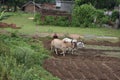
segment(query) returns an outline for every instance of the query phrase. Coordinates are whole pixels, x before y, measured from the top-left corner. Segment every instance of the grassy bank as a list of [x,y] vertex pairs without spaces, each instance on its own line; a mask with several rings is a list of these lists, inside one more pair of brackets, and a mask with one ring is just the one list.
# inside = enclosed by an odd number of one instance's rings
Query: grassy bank
[[13,35],[12,36],[0,35],[0,80],[60,80],[56,77],[54,77],[42,67],[43,63],[44,60],[49,57],[49,52],[45,49],[44,48],[41,42],[42,41],[36,41],[32,39],[28,38],[24,38]]
[[[120,30],[113,29],[103,28],[86,28],[72,27],[68,27],[52,26],[49,25],[45,26],[41,25],[37,25],[33,22],[34,21],[28,18],[33,17],[33,14],[17,13],[15,14],[14,12],[14,15],[4,20],[3,21],[3,22],[10,23],[14,23],[18,26],[22,27],[22,29],[18,30],[20,33],[28,34],[32,34],[36,33],[36,31],[41,33],[44,32],[51,33],[55,32],[58,33],[73,34],[87,35],[91,35],[104,36],[111,36],[120,37]],[[15,31],[12,29],[5,29],[9,31]]]

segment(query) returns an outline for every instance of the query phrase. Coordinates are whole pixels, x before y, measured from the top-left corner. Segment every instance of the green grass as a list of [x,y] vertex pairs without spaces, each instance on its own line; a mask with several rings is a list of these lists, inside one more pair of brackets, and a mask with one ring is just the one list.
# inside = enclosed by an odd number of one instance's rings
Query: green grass
[[[52,26],[49,25],[45,26],[41,25],[37,25],[33,22],[34,21],[27,18],[32,17],[33,17],[33,14],[17,13],[7,19],[6,19],[2,21],[8,23],[13,23],[18,24],[16,25],[22,27],[22,29],[18,30],[20,33],[29,34],[33,34],[37,31],[41,33],[44,32],[51,33],[55,32],[57,33],[72,34],[88,35],[107,36],[111,36],[120,37],[120,30],[113,29],[103,28],[86,28],[72,27],[68,27]],[[5,29],[9,31],[15,31],[12,29]],[[37,27],[39,28],[36,28]]]
[[48,58],[50,58],[49,54],[50,54],[43,46],[41,41],[36,41],[30,38],[24,38],[16,36],[12,37],[3,35],[0,35],[0,80],[60,80],[59,78],[55,77],[43,68],[43,61]]

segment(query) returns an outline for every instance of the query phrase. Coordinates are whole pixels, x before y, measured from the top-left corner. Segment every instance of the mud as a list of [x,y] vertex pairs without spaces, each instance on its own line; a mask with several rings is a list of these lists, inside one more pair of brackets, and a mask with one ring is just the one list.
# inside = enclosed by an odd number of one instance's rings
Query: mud
[[[62,80],[120,80],[120,58],[112,57],[108,57],[103,53],[106,52],[120,52],[119,50],[105,50],[89,49],[81,49],[77,50],[75,54],[71,54],[69,53],[65,55],[67,56],[63,56],[59,54],[59,55],[54,54],[56,53],[52,53],[50,54],[54,57],[48,59],[44,61],[43,67],[48,71],[55,76],[56,76]],[[50,41],[52,40],[48,40],[44,39],[43,42],[45,48],[49,50],[50,50]],[[103,45],[99,43],[95,43],[97,44],[93,44],[96,45]],[[113,46],[114,45],[113,44],[110,44],[109,45],[109,46]],[[116,45],[114,44],[115,47],[116,46],[118,46],[118,44]],[[93,43],[89,43],[87,44],[91,44]],[[105,42],[104,44],[106,44]],[[108,46],[108,42],[107,45]]]

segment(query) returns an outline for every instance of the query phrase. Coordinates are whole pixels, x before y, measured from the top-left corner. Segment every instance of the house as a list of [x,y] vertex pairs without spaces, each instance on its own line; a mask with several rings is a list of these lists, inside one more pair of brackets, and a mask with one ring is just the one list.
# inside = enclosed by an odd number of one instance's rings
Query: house
[[32,1],[29,1],[29,2],[23,5],[21,9],[22,9],[22,11],[34,13],[33,12],[37,11],[35,12],[39,12],[41,8],[41,4],[38,4]]
[[47,3],[39,4],[32,2],[34,1],[29,1],[29,2],[25,4],[22,6],[22,10],[26,12],[32,12],[30,13],[37,12],[41,14],[41,18],[44,22],[45,16],[49,16],[47,15],[52,16],[56,16],[54,17],[60,16],[64,16],[68,17],[69,20],[71,20],[71,14],[67,12],[71,12],[71,10],[67,10],[72,8],[71,5],[68,4],[69,2],[64,3],[66,2],[61,2],[61,1],[59,2],[63,4],[60,6],[59,7],[61,8],[57,8],[56,4],[52,3],[51,5],[51,3]]
[[44,3],[40,6],[44,9],[56,10],[54,9],[56,9],[56,5],[53,3]]
[[61,0],[56,0],[56,9],[60,10],[61,11],[65,11],[69,13],[71,13],[74,5],[74,1],[70,0],[72,1],[68,1],[64,0],[65,1]]
[[32,12],[37,11],[35,12],[40,12],[41,9],[47,9],[54,10],[65,11],[69,13],[71,13],[74,5],[74,2],[72,1],[67,1],[63,0],[65,1],[61,0],[56,0],[56,2],[54,3],[48,3],[38,4],[32,1],[30,1],[22,6],[22,10],[26,12]]
[[48,9],[52,10],[56,9],[56,8],[55,4],[51,3],[53,4],[49,3],[39,4],[32,1],[29,1],[29,2],[23,5],[22,7],[22,11],[29,12],[41,12],[41,9]]

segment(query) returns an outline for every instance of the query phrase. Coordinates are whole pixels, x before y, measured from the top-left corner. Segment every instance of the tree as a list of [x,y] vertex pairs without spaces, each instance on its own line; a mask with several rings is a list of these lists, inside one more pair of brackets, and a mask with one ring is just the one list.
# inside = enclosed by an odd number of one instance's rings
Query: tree
[[7,11],[9,11],[10,7],[14,7],[13,10],[13,11],[17,11],[17,7],[19,7],[23,5],[24,3],[28,1],[29,0],[2,0],[1,4],[2,2],[2,4],[7,6]]
[[120,2],[120,0],[75,0],[76,5],[80,5],[79,6],[83,4],[87,4],[85,3],[90,4],[92,4],[95,8],[102,9],[106,8],[107,9],[113,9],[115,7],[113,6],[118,6]]
[[73,11],[72,18],[73,18],[72,23],[74,26],[79,26],[84,25],[84,27],[89,27],[89,26],[93,21],[95,16],[94,15],[96,9],[91,5],[87,4],[84,4],[80,6],[76,6]]

